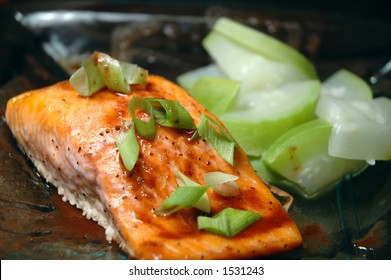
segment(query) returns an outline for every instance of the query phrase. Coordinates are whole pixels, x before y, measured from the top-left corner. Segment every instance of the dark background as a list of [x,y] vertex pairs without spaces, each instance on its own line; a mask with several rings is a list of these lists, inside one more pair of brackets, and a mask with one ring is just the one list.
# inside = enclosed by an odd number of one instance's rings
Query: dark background
[[[249,0],[212,0],[186,1],[170,0],[166,1],[158,0],[146,0],[142,1],[138,0],[118,0],[110,1],[106,0],[86,1],[81,0],[77,1],[62,1],[64,3],[90,3],[103,3],[142,4],[148,5],[155,4],[161,4],[174,6],[187,5],[210,5],[259,7],[295,10],[307,10],[318,11],[321,13],[325,13],[353,15],[361,17],[365,17],[376,18],[386,20],[391,20],[391,12],[390,5],[391,1],[387,0],[339,0],[335,1],[331,0],[263,0],[259,1]],[[46,2],[54,4],[58,6],[61,1],[50,0],[43,1],[41,0],[0,0],[0,4],[10,3],[14,4],[27,3]]]

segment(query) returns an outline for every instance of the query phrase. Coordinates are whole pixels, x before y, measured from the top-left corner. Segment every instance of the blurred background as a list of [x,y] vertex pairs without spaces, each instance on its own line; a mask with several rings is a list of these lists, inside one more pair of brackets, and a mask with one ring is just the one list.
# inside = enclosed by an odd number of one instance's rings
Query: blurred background
[[[10,25],[8,17],[12,17],[12,11],[20,11],[24,14],[30,14],[35,11],[72,10],[109,11],[137,13],[142,13],[203,16],[209,14],[215,17],[219,14],[227,14],[223,9],[231,10],[227,13],[237,18],[242,18],[245,23],[268,33],[300,50],[311,59],[321,61],[327,60],[329,65],[337,58],[339,66],[344,66],[362,76],[370,75],[372,68],[366,72],[355,65],[347,65],[343,60],[358,57],[372,60],[375,55],[376,67],[390,57],[391,47],[391,38],[389,24],[391,20],[389,0],[341,0],[337,1],[321,0],[317,1],[303,0],[263,0],[259,1],[245,0],[209,0],[187,1],[169,0],[165,1],[153,0],[113,0],[94,0],[63,1],[47,0],[0,0],[0,4],[4,11],[0,16],[0,35],[5,37],[3,51],[13,51],[14,47],[7,47],[7,42],[12,41],[8,46],[14,46],[16,41],[20,42],[15,35],[20,34],[20,28]],[[44,40],[51,36],[44,30],[35,28],[42,19],[37,19],[33,22],[24,23],[34,28],[35,35],[44,36]],[[322,71],[327,77],[333,69]],[[0,66],[0,81],[4,75]],[[242,12],[241,15],[239,11],[246,11],[247,20]],[[7,56],[2,56],[1,60],[7,59]],[[14,30],[8,34],[7,30]],[[221,10],[216,12],[216,7]],[[238,11],[234,16],[233,11]],[[29,35],[18,35],[21,37]],[[44,28],[49,29],[50,25]],[[76,28],[75,32],[80,32]]]
[[[390,19],[390,1],[386,0],[374,0],[370,1],[366,0],[341,0],[337,1],[321,0],[317,1],[309,0],[240,0],[212,0],[186,1],[170,0],[166,1],[152,0],[139,1],[135,0],[117,0],[113,1],[105,0],[97,0],[93,1],[87,0],[81,0],[77,1],[62,1],[63,2],[67,4],[72,3],[105,3],[140,4],[149,5],[153,4],[176,5],[221,5],[226,6],[269,7],[296,10],[302,10],[304,9],[330,13],[350,14],[359,16]],[[14,4],[43,2],[58,5],[61,1],[49,0],[44,1],[40,0],[0,0],[0,4],[10,3]]]

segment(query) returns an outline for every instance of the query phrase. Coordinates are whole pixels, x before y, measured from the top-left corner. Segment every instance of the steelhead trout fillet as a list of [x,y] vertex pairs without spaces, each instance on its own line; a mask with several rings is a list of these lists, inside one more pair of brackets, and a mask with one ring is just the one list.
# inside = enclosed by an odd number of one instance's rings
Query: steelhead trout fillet
[[[291,250],[302,243],[302,237],[297,227],[279,202],[253,170],[247,157],[239,147],[235,148],[233,166],[224,160],[208,141],[202,138],[190,140],[192,134],[188,131],[156,125],[156,138],[149,140],[137,135],[140,152],[136,165],[131,172],[125,169],[116,144],[116,138],[125,128],[131,118],[128,108],[129,101],[136,96],[144,98],[160,98],[178,101],[190,114],[198,127],[202,113],[217,121],[209,112],[186,92],[175,84],[161,77],[149,75],[146,85],[132,86],[132,93],[128,95],[114,93],[105,89],[89,97],[81,97],[66,80],[48,87],[27,92],[9,100],[6,110],[6,120],[16,140],[42,176],[57,189],[63,200],[81,209],[86,217],[95,221],[104,228],[108,241],[116,241],[129,256],[140,259],[237,259],[261,257]],[[194,208],[183,209],[169,216],[157,215],[156,210],[178,187],[175,175],[177,170],[200,185],[204,185],[204,173],[218,171],[238,176],[237,182],[241,193],[231,197],[221,195],[208,188],[207,192],[211,205],[211,217],[228,207],[256,212],[263,216],[234,237],[225,237],[197,228],[197,216],[205,214]]]

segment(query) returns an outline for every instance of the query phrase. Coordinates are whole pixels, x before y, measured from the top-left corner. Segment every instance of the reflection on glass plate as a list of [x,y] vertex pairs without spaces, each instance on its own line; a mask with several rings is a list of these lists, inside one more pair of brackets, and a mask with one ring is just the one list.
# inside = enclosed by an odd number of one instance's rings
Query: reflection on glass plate
[[[16,14],[16,19],[36,36],[39,46],[69,74],[79,67],[81,60],[95,50],[106,52],[119,59],[139,64],[153,73],[175,80],[179,74],[211,62],[199,43],[219,16],[227,16],[266,32],[290,44],[304,53],[314,62],[322,79],[341,68],[347,68],[372,82],[375,95],[390,96],[391,90],[389,68],[386,63],[391,57],[391,24],[360,19],[321,16],[317,14],[266,10],[262,11],[230,10],[225,8],[213,7],[183,10],[180,14],[164,9],[141,9],[137,13],[129,11],[113,12],[93,10],[44,10],[39,7],[32,10],[22,8]],[[106,243],[103,228],[81,216],[81,212],[64,202],[44,181],[20,152],[5,123],[2,119],[0,125],[0,240],[0,258],[5,259],[120,259],[127,258],[116,245]],[[354,179],[348,178],[340,182],[336,190],[316,200],[305,200],[293,192],[294,200],[289,212],[299,226],[304,238],[303,246],[289,253],[273,257],[293,259],[323,258],[330,259],[391,259],[391,162],[379,162]],[[13,68],[16,74],[0,87],[1,108],[3,113],[7,99],[26,90],[63,78],[50,71],[35,57],[27,53],[21,67]]]

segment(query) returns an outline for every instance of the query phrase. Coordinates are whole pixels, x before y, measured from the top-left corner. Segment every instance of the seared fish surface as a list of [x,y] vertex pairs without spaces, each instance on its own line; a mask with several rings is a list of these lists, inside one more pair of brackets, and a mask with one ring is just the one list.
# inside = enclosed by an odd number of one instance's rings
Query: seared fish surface
[[[6,111],[6,120],[16,140],[44,178],[57,188],[64,200],[81,209],[86,217],[94,220],[105,229],[107,239],[117,241],[123,250],[131,256],[140,259],[231,259],[259,257],[291,250],[303,242],[298,228],[269,189],[255,173],[241,148],[235,148],[233,167],[227,163],[208,142],[200,138],[190,141],[190,132],[157,125],[156,137],[152,141],[137,136],[140,147],[140,155],[134,169],[130,172],[125,169],[115,142],[117,136],[131,118],[128,109],[128,102],[133,96],[161,98],[176,100],[187,109],[198,126],[202,112],[216,119],[186,92],[175,84],[157,76],[149,76],[147,84],[143,86],[132,86],[132,95],[116,94],[105,89],[90,97],[82,97],[65,81],[48,87],[27,92],[9,100]],[[262,218],[234,237],[228,238],[197,229],[197,217],[200,213],[195,209],[184,209],[166,217],[157,215],[154,210],[161,205],[178,186],[174,174],[176,169],[198,183],[203,184],[203,177],[206,172],[219,171],[239,176],[237,182],[240,188],[240,194],[233,197],[224,197],[209,189],[207,193],[211,202],[212,215],[228,207],[254,211],[262,214]]]

